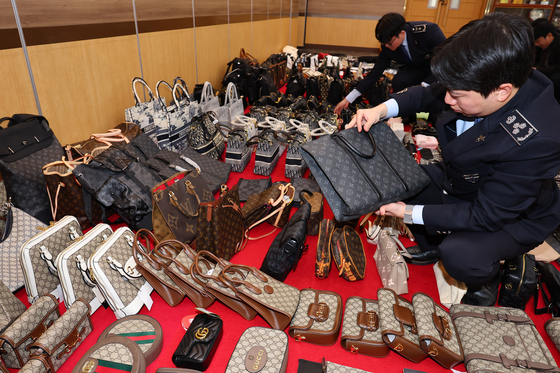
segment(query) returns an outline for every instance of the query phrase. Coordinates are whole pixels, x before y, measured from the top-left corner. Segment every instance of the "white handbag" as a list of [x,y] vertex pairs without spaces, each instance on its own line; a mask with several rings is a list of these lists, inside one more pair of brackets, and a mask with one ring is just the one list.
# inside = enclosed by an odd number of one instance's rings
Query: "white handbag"
[[100,290],[98,289],[96,280],[91,274],[87,264],[90,257],[96,249],[112,235],[113,231],[109,225],[105,224],[98,224],[90,230],[78,241],[72,244],[58,255],[56,263],[62,288],[64,301],[67,309],[78,299],[82,299],[90,304],[92,314],[100,307],[102,302],[105,300]]
[[50,293],[58,299],[62,300],[62,295],[60,282],[56,265],[56,259],[59,253],[68,247],[77,239],[83,235],[78,220],[73,216],[66,216],[48,227],[42,232],[35,235],[22,245],[19,254],[20,262],[24,275],[25,286],[29,302],[32,303],[41,295]]
[[200,114],[205,113],[209,111],[217,112],[220,106],[218,97],[214,95],[211,83],[207,81],[204,84],[199,104],[200,104]]
[[150,295],[153,289],[145,279],[136,269],[136,264],[132,252],[132,247],[135,235],[128,227],[121,227],[112,234],[91,256],[88,262],[88,266],[109,305],[118,319],[131,315],[137,314],[145,304],[149,310],[153,302]]
[[243,102],[238,95],[236,86],[230,82],[227,87],[224,101],[224,105],[220,107],[217,111],[218,119],[219,123],[223,124],[230,125],[235,118],[240,115],[244,114]]
[[[135,101],[135,106],[125,109],[125,120],[128,122],[132,122],[140,126],[143,132],[146,133],[157,145],[156,130],[154,122],[154,111],[155,97],[148,85],[142,78],[137,77],[132,80],[133,93]],[[147,91],[148,95],[148,100],[144,102],[141,101],[136,90],[136,83],[142,84]]]

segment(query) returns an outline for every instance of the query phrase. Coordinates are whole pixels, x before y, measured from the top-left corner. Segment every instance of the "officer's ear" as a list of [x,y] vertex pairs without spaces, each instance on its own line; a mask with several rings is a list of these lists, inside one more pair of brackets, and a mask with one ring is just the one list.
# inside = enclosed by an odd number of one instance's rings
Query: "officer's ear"
[[491,93],[496,95],[496,99],[500,102],[504,102],[513,94],[514,88],[512,84],[510,83],[504,83],[499,86],[497,90]]

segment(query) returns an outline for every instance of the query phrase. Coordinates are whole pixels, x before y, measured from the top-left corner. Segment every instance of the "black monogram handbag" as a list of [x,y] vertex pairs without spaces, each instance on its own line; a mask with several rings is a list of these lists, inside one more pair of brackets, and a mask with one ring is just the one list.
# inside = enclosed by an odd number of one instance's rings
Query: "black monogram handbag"
[[10,118],[1,118],[0,123],[8,121],[7,129],[0,127],[0,170],[8,196],[12,198],[12,203],[18,208],[41,221],[47,224],[52,220],[49,197],[45,185],[45,181],[42,170],[43,165],[60,160],[64,154],[60,144],[49,126],[47,119],[41,116],[25,114],[16,114]]
[[189,134],[188,143],[189,147],[201,154],[206,155],[214,159],[220,159],[225,149],[225,141],[223,135],[217,127],[218,120],[216,114],[211,111],[195,117],[191,120],[191,130]]
[[180,368],[187,368],[205,371],[209,366],[216,351],[223,334],[223,321],[219,316],[212,314],[200,313],[195,317],[172,356],[172,360],[175,365]]
[[393,132],[386,123],[379,123],[366,132],[360,132],[355,128],[335,132],[329,136],[323,136],[302,146],[300,151],[304,160],[318,183],[333,212],[336,221],[348,221],[372,211],[376,211],[380,206],[405,199],[416,194],[429,184],[429,178],[409,154]]

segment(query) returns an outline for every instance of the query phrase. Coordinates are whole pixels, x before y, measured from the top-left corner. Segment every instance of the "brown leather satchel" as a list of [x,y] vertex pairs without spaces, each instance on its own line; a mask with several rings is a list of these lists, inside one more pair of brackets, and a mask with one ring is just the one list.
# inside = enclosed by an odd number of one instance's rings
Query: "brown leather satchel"
[[92,134],[89,139],[71,144],[65,145],[64,150],[66,151],[67,159],[72,160],[89,154],[94,157],[109,147],[114,142],[128,142],[133,139],[141,133],[141,130],[139,126],[130,122],[124,122],[107,131],[107,133]]
[[166,263],[165,272],[197,307],[207,308],[215,301],[215,297],[206,291],[205,292],[204,286],[195,281],[191,275],[192,267],[197,254],[191,247],[187,245],[175,240],[173,245],[161,246],[156,247],[155,254],[163,259]]
[[[191,269],[191,276],[198,284],[204,287],[205,291],[213,296],[225,305],[239,314],[248,321],[254,319],[257,313],[253,308],[238,297],[235,291],[226,285],[217,275],[225,268],[232,264],[226,260],[222,259],[207,251],[199,251],[196,256],[194,263]],[[245,275],[245,271],[240,271],[240,275]]]
[[380,327],[384,342],[393,350],[408,359],[416,363],[423,361],[429,355],[421,348],[416,323],[413,306],[411,302],[399,296],[392,290],[384,288],[380,288],[377,293],[378,299],[380,323]]
[[87,194],[88,198],[85,201],[82,192],[82,187],[76,179],[72,171],[78,165],[89,162],[92,158],[89,156],[84,156],[71,161],[67,161],[64,156],[60,161],[51,162],[42,167],[45,179],[50,202],[53,221],[57,221],[67,215],[71,215],[77,218],[82,230],[90,227],[102,221],[104,217],[102,208],[99,202]]
[[197,251],[203,250],[212,252],[218,257],[230,260],[234,254],[241,250],[243,246],[245,226],[242,211],[240,207],[239,197],[237,185],[228,190],[227,186],[223,185],[221,197],[216,201],[200,203],[198,212],[197,229],[197,238],[196,247]]
[[279,281],[259,270],[254,267],[234,264],[230,264],[220,272],[219,279],[233,291],[234,291],[237,297],[257,311],[273,329],[283,330],[289,325],[298,305],[300,291],[296,288]]
[[317,278],[322,279],[327,278],[330,272],[331,268],[332,258],[330,248],[330,243],[331,235],[334,229],[334,222],[330,219],[323,219],[319,225],[319,233],[317,243],[316,257],[315,270],[315,274]]
[[259,65],[259,63],[257,59],[250,54],[245,51],[244,48],[241,48],[240,51],[240,58],[245,60],[250,65],[254,67],[258,67]]
[[[159,250],[161,246],[169,247],[176,243],[175,239],[159,242],[152,232],[145,229],[141,229],[136,232],[132,248],[133,257],[136,263],[136,268],[140,274],[144,277],[159,295],[172,307],[177,306],[186,295],[168,275],[165,270],[166,264],[153,253]],[[148,248],[140,244],[138,240],[144,238]],[[149,251],[150,240],[154,246],[153,250]]]
[[380,322],[378,301],[354,296],[347,299],[344,314],[343,328],[341,334],[341,344],[343,348],[355,354],[362,354],[375,357],[384,357],[389,354],[390,349],[383,340],[382,333],[380,327]]
[[341,296],[335,292],[310,289],[301,289],[298,307],[289,328],[289,335],[295,338],[296,341],[302,341],[322,345],[332,345],[337,341],[342,321],[342,303]]
[[174,239],[186,244],[190,244],[196,237],[199,203],[212,201],[216,200],[208,187],[207,183],[197,170],[180,172],[153,187],[152,192],[153,209],[152,218],[154,235],[160,240]]

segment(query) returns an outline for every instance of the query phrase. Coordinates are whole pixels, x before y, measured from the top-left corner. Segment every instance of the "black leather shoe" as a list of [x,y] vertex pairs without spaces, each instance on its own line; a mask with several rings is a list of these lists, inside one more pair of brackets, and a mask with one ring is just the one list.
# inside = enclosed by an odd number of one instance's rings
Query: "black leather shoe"
[[467,293],[463,297],[461,303],[470,305],[491,307],[495,306],[498,296],[498,290],[500,282],[501,276],[501,271],[498,272],[491,280],[486,283],[482,285],[467,285],[468,287]]
[[427,265],[436,263],[440,259],[440,255],[438,250],[434,250],[423,252],[418,245],[407,247],[407,251],[411,254],[411,258],[405,257],[405,262],[418,265]]

